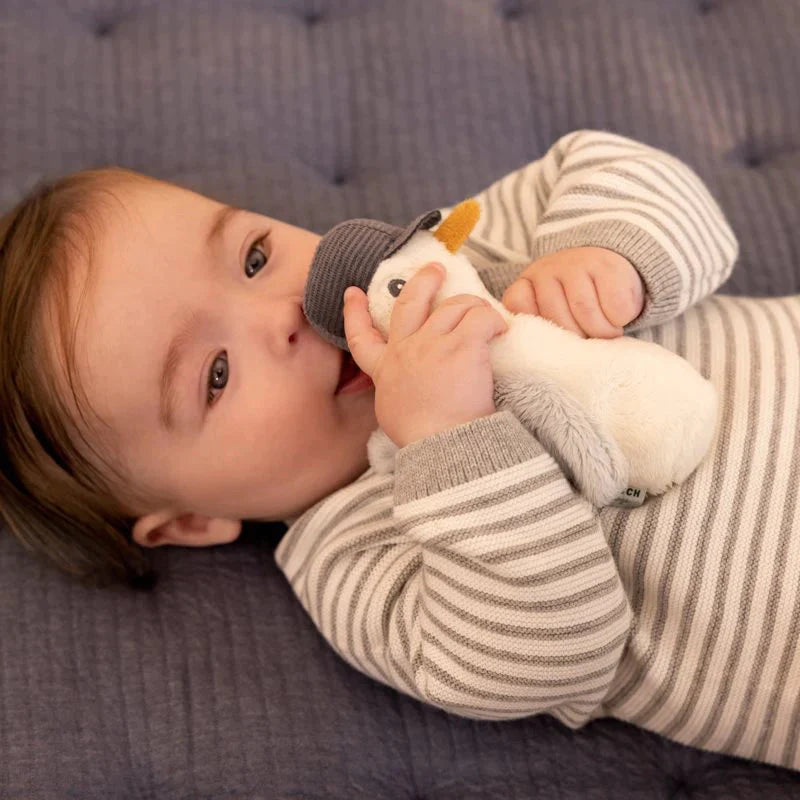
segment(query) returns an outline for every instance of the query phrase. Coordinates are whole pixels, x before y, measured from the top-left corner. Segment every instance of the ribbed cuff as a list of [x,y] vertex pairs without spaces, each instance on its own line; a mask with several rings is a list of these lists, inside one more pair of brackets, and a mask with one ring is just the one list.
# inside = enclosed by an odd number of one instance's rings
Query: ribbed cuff
[[534,244],[534,259],[566,248],[592,246],[605,248],[614,251],[628,260],[640,274],[645,285],[645,300],[642,313],[623,328],[626,332],[667,321],[680,314],[681,279],[672,259],[662,246],[640,227],[627,221],[617,220],[579,224],[571,229],[535,237]]
[[529,460],[545,452],[542,446],[510,411],[503,410],[411,443],[397,451],[395,465],[394,504],[401,504],[422,498]]

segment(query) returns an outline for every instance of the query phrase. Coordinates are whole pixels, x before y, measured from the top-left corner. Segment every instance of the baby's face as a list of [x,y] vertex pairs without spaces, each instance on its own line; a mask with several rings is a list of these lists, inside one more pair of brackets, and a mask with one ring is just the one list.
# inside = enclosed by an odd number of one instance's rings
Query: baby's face
[[[95,253],[94,273],[81,312],[76,344],[76,367],[93,408],[107,421],[118,438],[121,460],[143,485],[173,499],[169,508],[132,508],[137,516],[159,513],[192,514],[224,519],[284,520],[294,517],[318,500],[356,478],[367,468],[366,441],[377,425],[374,414],[374,386],[360,393],[335,394],[343,352],[318,336],[301,311],[304,287],[319,235],[269,217],[241,210],[219,216],[228,206],[174,185],[154,181],[115,189],[119,202],[108,207]],[[84,286],[86,267],[75,269],[73,290]],[[181,358],[167,358],[175,339]],[[163,418],[171,397],[171,424]],[[188,335],[178,336],[186,322],[192,324]],[[73,320],[78,308],[70,305]]]

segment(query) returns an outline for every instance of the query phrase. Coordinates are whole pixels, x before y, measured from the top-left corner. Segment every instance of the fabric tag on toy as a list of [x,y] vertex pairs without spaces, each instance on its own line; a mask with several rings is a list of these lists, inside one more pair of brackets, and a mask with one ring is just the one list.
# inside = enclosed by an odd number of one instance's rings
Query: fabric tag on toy
[[645,490],[633,487],[629,487],[621,491],[610,505],[631,508],[641,506],[644,502],[647,496]]

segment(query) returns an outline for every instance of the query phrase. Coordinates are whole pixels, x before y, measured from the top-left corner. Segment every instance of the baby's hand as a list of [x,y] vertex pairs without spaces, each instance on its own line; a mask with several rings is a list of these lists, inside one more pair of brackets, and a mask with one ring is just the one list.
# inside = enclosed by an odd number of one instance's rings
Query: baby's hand
[[391,313],[388,342],[373,325],[368,309],[368,297],[358,286],[348,291],[344,307],[346,340],[354,361],[372,380],[375,386],[375,416],[382,430],[399,448],[434,434],[495,413],[492,365],[489,356],[489,341],[509,328],[504,319],[485,299],[475,295],[461,294],[447,297],[431,312],[433,301],[446,275],[444,267],[428,265],[422,268],[403,286]]
[[641,314],[644,303],[644,284],[638,272],[627,259],[613,251],[602,247],[576,247],[564,249],[542,257],[531,263],[505,291],[501,302],[512,312],[534,314],[546,318],[584,338],[612,338],[624,335],[623,327]]

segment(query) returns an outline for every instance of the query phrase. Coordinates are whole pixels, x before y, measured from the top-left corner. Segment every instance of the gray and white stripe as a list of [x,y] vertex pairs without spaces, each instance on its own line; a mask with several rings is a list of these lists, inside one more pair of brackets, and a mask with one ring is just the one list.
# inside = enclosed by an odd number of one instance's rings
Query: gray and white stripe
[[[578,129],[563,136],[541,158],[499,179],[476,196],[483,212],[469,240],[475,249],[486,248],[502,259],[514,261],[524,257],[529,261],[566,248],[586,246],[606,247],[626,257],[640,272],[651,296],[642,316],[626,327],[628,333],[672,319],[718,287],[728,278],[739,252],[739,244],[722,211],[698,175],[689,166],[665,152],[629,138],[603,131]],[[443,215],[452,208],[442,208]]]
[[[520,462],[424,497],[386,504],[392,496],[392,477],[366,472],[359,481],[338,493],[352,512],[346,522],[338,513],[337,504],[323,502],[304,514],[291,536],[283,539],[275,556],[323,635],[349,663],[375,679],[466,717],[504,719],[547,710],[572,727],[585,723],[607,691],[629,632],[630,610],[611,555],[591,506],[576,495],[552,459],[508,411],[482,421],[500,443],[507,437],[529,438],[529,450]],[[443,469],[438,459],[421,464],[406,447],[407,468],[424,472]],[[320,543],[317,513],[342,520]]]
[[720,425],[710,456],[684,485],[633,510],[606,508],[599,513],[635,615],[629,645],[604,706],[608,713],[691,745],[796,767],[800,766],[798,723],[800,688],[800,650],[798,644],[800,605],[800,508],[797,502],[800,453],[800,298],[743,298],[714,295],[662,327],[638,333],[639,337],[660,343],[688,359],[718,387],[722,403]]

